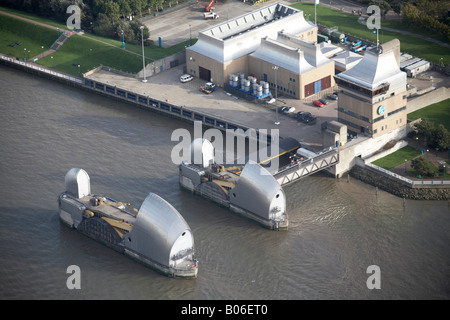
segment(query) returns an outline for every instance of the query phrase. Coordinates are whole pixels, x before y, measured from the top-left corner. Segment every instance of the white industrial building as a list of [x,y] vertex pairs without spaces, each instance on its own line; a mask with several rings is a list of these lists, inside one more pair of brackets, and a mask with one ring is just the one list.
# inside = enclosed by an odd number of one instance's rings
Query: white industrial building
[[317,42],[317,26],[305,19],[302,11],[280,3],[275,3],[265,7],[219,24],[200,32],[197,43],[186,49],[186,58],[187,72],[206,81],[213,81],[222,86],[227,85],[230,76],[237,74],[251,75],[269,84],[273,89],[276,87],[285,94],[301,99],[325,89],[334,86],[334,63],[324,57]]

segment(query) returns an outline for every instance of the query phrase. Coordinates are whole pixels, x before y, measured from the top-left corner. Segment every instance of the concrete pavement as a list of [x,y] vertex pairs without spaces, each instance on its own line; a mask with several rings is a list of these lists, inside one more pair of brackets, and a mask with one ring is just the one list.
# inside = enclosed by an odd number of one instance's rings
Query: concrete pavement
[[[158,46],[159,37],[161,37],[162,47],[168,47],[190,39],[190,37],[194,38],[198,37],[199,32],[227,20],[258,9],[260,7],[265,6],[276,1],[266,1],[252,6],[249,1],[244,2],[237,0],[219,0],[214,5],[214,12],[220,15],[218,19],[205,20],[203,13],[205,8],[210,0],[196,0],[154,16],[148,16],[140,20],[149,28],[150,34],[150,38]],[[288,1],[278,1],[283,3]]]
[[337,120],[337,102],[333,101],[323,108],[319,108],[308,103],[278,95],[278,107],[294,106],[297,111],[307,111],[317,116],[317,122],[313,125],[308,125],[280,112],[279,117],[280,125],[275,125],[276,116],[274,104],[258,104],[241,99],[229,94],[222,88],[210,94],[200,92],[199,87],[205,83],[201,80],[195,79],[187,83],[181,83],[179,79],[183,72],[184,64],[148,78],[145,84],[139,79],[116,74],[103,69],[92,74],[88,78],[122,88],[163,101],[176,105],[182,106],[231,121],[240,124],[257,129],[279,129],[280,137],[292,137],[313,149],[321,149],[322,143],[321,122]]

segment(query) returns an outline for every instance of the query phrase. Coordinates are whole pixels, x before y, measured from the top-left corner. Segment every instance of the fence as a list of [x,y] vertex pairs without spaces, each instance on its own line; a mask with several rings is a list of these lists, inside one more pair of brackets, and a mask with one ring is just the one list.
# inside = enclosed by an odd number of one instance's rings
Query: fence
[[43,67],[37,65],[32,63],[28,63],[21,60],[18,60],[13,57],[1,54],[0,53],[0,58],[1,60],[9,62],[15,64],[24,68],[26,68],[52,76],[62,79],[74,82],[79,84],[83,84],[83,80],[80,78],[71,76],[71,75],[59,72],[54,71],[54,70]]
[[366,163],[362,160],[363,161],[356,161],[356,164],[361,167],[367,167],[382,174],[383,175],[391,179],[396,180],[412,188],[418,188],[423,187],[434,188],[432,187],[439,188],[450,188],[450,180],[437,179],[425,180],[412,180],[397,174],[378,166],[371,163]]

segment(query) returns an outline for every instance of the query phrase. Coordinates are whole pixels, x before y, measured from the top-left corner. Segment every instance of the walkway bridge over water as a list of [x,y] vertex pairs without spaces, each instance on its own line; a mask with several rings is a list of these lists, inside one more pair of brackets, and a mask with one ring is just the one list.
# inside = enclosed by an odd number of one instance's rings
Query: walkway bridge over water
[[287,165],[281,168],[273,175],[280,185],[286,185],[294,182],[300,179],[330,167],[339,163],[339,152],[337,148],[334,148],[330,150],[319,154],[318,155],[296,163]]

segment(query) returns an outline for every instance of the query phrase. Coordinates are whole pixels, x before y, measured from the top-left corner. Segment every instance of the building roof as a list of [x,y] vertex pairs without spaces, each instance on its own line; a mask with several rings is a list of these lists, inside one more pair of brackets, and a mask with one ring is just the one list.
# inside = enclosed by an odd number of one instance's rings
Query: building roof
[[322,53],[328,58],[330,58],[336,55],[337,54],[342,53],[344,50],[341,48],[325,41],[318,44]]
[[359,63],[349,70],[343,72],[335,76],[336,78],[349,81],[371,90],[377,88],[386,83],[396,84],[394,86],[405,84],[406,86],[406,74],[400,70],[399,55],[399,40],[393,39],[379,48],[375,48],[371,50],[367,50],[363,58]]
[[349,51],[343,51],[329,58],[332,59],[335,63],[335,65],[341,67],[341,68],[346,70],[350,69],[356,65],[362,58],[364,57],[359,54]]
[[222,62],[230,61],[253,52],[259,47],[262,38],[268,37],[276,40],[278,32],[282,30],[294,34],[298,34],[317,27],[313,24],[305,20],[302,11],[277,2],[273,4],[260,9],[240,16],[199,32],[198,42],[186,50],[199,53],[217,61]]
[[262,40],[260,46],[251,56],[298,74],[302,74],[318,67],[333,62],[324,56],[320,50],[320,46],[315,43],[308,42],[284,32],[279,32],[278,36],[276,40],[267,37]]

